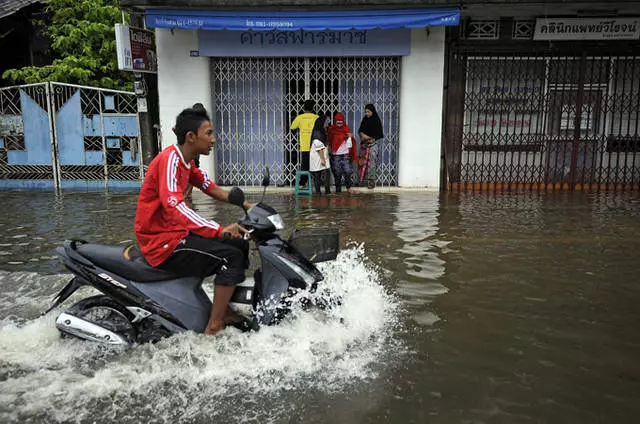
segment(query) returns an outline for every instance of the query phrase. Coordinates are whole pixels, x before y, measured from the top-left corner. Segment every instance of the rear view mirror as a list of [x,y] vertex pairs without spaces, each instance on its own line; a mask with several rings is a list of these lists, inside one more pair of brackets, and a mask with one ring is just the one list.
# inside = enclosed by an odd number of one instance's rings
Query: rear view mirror
[[263,172],[263,177],[261,185],[264,187],[266,187],[270,185],[270,172],[268,167],[265,167],[264,174]]
[[228,195],[228,199],[229,203],[242,207],[243,207],[244,202],[245,200],[245,196],[243,190],[238,187],[234,187],[229,191]]

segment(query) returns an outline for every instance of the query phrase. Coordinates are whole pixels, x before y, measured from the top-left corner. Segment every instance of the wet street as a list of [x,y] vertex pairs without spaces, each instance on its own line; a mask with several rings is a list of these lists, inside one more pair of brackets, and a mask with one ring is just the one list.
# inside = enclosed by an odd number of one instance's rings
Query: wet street
[[[123,351],[60,337],[53,323],[61,308],[41,317],[54,295],[69,279],[53,249],[70,237],[121,246],[132,242],[136,192],[96,193],[2,192],[2,219],[0,223],[0,422],[136,423],[140,422],[363,423],[637,423],[640,404],[640,198],[622,194],[534,194],[518,195],[444,194],[416,191],[297,198],[283,193],[268,194],[265,201],[281,213],[288,233],[296,227],[340,227],[342,251],[336,262],[322,264],[326,286],[343,296],[342,321],[329,314],[300,312],[282,324],[250,334],[230,329],[214,339],[190,333]],[[240,209],[196,194],[193,207],[203,216],[227,225],[241,216]],[[257,201],[260,195],[251,193],[247,200]]]

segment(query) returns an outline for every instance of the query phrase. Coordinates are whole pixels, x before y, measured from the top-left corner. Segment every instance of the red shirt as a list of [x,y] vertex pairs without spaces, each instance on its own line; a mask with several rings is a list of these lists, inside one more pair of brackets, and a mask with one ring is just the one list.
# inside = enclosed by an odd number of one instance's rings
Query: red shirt
[[222,234],[223,227],[213,221],[206,220],[185,204],[183,194],[189,183],[205,192],[209,191],[216,186],[214,182],[208,179],[207,174],[196,167],[194,162],[186,164],[178,147],[174,145],[166,148],[152,160],[145,177],[139,195],[134,226],[135,233],[142,253],[149,264],[156,267],[166,260],[177,246],[179,242],[191,232],[206,237],[216,237]]

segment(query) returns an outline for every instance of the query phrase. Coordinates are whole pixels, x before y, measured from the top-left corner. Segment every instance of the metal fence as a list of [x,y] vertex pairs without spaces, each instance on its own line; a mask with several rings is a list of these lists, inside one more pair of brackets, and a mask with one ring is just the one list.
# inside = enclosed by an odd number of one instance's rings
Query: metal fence
[[134,93],[58,83],[43,83],[0,88],[0,187],[9,188],[138,187],[143,175],[136,98]]
[[296,115],[300,113],[305,99],[315,100],[317,112],[327,113],[344,112],[347,123],[356,134],[367,103],[374,103],[383,123],[385,138],[380,146],[377,185],[388,186],[397,185],[399,109],[399,58],[392,57],[359,58],[347,57],[325,58],[224,58],[211,60],[214,92],[215,126],[218,137],[217,152],[217,181],[225,185],[259,185],[264,165],[270,166],[274,182],[279,185],[292,185],[300,162],[298,135],[288,130]]
[[591,54],[581,48],[584,53],[576,55],[547,52],[534,54],[496,53],[476,51],[454,51],[450,57],[450,79],[445,143],[446,171],[450,189],[541,190],[585,190],[589,191],[638,190],[640,183],[640,55]]

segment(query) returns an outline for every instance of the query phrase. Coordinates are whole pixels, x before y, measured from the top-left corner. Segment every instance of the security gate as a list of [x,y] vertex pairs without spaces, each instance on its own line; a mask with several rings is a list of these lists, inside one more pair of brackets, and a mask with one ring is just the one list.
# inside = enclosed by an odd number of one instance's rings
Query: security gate
[[450,189],[511,191],[530,190],[584,190],[589,191],[640,190],[640,42],[590,43],[586,42],[560,43],[513,42],[508,46],[502,40],[489,47],[482,43],[463,40],[449,50],[447,110],[444,152],[446,156],[446,176]]
[[299,162],[298,135],[289,131],[290,124],[297,114],[301,113],[304,100],[311,99],[316,102],[316,113],[328,113],[343,112],[352,132],[356,134],[367,103],[375,104],[383,124],[385,138],[380,147],[378,170],[378,184],[385,186],[397,185],[397,168],[399,109],[399,57],[359,58],[228,58],[212,59],[213,88],[215,127],[218,140],[216,179],[220,185],[259,185],[264,167],[269,165],[274,183],[283,186],[292,185]]
[[[49,84],[42,83],[3,88],[0,89],[0,188],[12,188],[16,186],[26,188],[43,188],[57,183],[57,169],[54,165],[55,161],[53,138],[53,129],[49,111],[51,92]],[[15,184],[16,181],[21,181],[22,185]]]
[[134,93],[59,83],[42,83],[0,88],[0,188],[118,188],[139,187],[143,174],[138,124],[136,97]]

